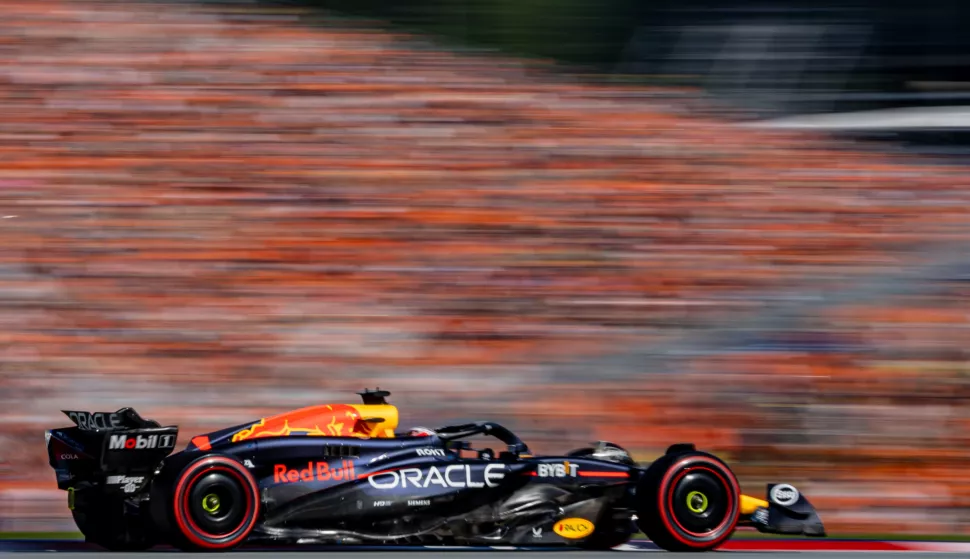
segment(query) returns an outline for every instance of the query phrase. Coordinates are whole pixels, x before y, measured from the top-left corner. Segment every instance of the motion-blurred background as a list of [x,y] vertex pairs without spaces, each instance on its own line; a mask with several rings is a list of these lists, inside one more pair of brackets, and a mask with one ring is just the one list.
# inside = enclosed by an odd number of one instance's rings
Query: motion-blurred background
[[490,418],[514,428],[539,452],[559,452],[607,438],[649,461],[674,442],[690,441],[730,458],[748,492],[773,479],[793,482],[811,496],[831,532],[970,533],[970,383],[970,182],[963,143],[970,98],[970,6],[937,0],[719,0],[370,0],[275,2],[3,0],[0,42],[0,531],[55,531],[75,529],[45,457],[43,429],[68,424],[60,409],[112,411],[129,404],[147,417],[182,426],[182,437],[295,407],[327,402],[354,402],[363,387],[391,389],[405,427]]

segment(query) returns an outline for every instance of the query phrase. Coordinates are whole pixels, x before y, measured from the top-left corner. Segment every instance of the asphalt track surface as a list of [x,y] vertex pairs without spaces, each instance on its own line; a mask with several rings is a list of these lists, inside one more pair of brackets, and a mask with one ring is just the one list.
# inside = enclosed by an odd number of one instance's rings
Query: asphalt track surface
[[865,554],[868,559],[901,559],[900,555],[922,559],[939,558],[953,555],[970,556],[968,544],[940,545],[929,544],[932,551],[924,551],[927,547],[893,544],[887,542],[831,541],[818,551],[806,549],[802,551],[789,551],[784,542],[761,551],[750,551],[743,548],[736,551],[721,551],[713,553],[670,553],[662,551],[650,542],[635,540],[609,551],[596,552],[561,548],[518,548],[484,547],[480,548],[412,547],[393,548],[337,546],[292,546],[283,548],[245,547],[229,553],[207,554],[185,554],[167,547],[156,548],[147,552],[105,552],[99,548],[75,541],[0,541],[0,559],[36,559],[39,554],[55,554],[58,559],[90,559],[94,557],[109,557],[121,559],[145,559],[162,556],[232,556],[265,557],[275,559],[428,559],[495,559],[504,558],[527,559],[551,559],[562,557],[573,559],[595,559],[621,556],[625,553],[654,555],[661,554],[674,558],[709,558],[720,556],[729,559],[766,559],[788,555],[800,559],[859,559],[860,554]]
[[252,544],[229,553],[207,554],[184,554],[167,546],[158,547],[146,552],[108,552],[77,540],[0,540],[0,559],[12,558],[35,559],[40,553],[53,554],[58,558],[90,559],[96,557],[114,557],[120,559],[139,559],[163,556],[232,556],[265,557],[277,559],[414,559],[427,557],[434,559],[492,559],[504,558],[527,559],[554,559],[562,556],[571,559],[593,559],[622,556],[626,553],[653,555],[660,554],[675,558],[687,558],[764,559],[787,556],[805,559],[858,559],[861,553],[869,559],[899,559],[901,555],[929,559],[957,555],[970,558],[970,542],[870,541],[846,539],[814,539],[761,541],[729,540],[721,551],[713,553],[667,553],[648,540],[633,540],[610,551],[596,552],[565,548],[545,547],[451,547],[405,546],[392,547],[316,545],[269,547]]
[[[650,554],[659,553],[678,558],[712,558],[713,553],[679,553],[675,554],[658,551],[644,550],[593,552],[573,550],[539,551],[505,551],[501,550],[465,551],[431,550],[426,549],[418,551],[356,551],[348,550],[336,552],[330,551],[290,551],[284,552],[262,551],[234,551],[229,556],[271,557],[275,559],[387,559],[396,557],[414,559],[427,557],[434,559],[552,559],[557,556],[572,559],[596,559],[621,556],[625,553],[635,553]],[[796,554],[789,552],[717,552],[722,556],[726,554],[732,559],[767,559],[772,557],[790,555],[799,559],[860,559],[860,552],[801,552]],[[168,555],[176,555],[180,552],[163,551],[136,553],[109,553],[92,551],[56,553],[57,559],[89,559],[100,556],[122,559],[144,559]],[[938,559],[942,554],[935,552],[862,552],[870,559],[898,559],[900,554],[907,558]],[[39,552],[0,552],[2,558],[36,559]],[[224,554],[181,554],[186,557],[209,556],[228,556]]]

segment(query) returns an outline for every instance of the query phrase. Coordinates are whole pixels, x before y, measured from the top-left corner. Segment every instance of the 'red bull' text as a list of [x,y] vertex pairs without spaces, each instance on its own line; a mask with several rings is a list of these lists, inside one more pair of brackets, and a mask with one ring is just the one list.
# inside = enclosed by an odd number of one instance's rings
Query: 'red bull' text
[[343,460],[339,467],[332,467],[328,462],[308,462],[306,468],[292,469],[283,464],[274,464],[274,483],[290,483],[299,482],[351,480],[356,478],[353,461]]

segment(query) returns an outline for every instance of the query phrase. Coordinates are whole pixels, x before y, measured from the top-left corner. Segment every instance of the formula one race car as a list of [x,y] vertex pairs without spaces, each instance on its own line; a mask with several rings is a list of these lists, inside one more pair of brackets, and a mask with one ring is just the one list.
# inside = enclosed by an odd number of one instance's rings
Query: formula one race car
[[[741,523],[764,532],[814,536],[826,535],[814,507],[790,484],[768,484],[766,501],[741,494],[736,476],[723,461],[688,444],[675,444],[653,463],[640,467],[622,447],[604,441],[562,456],[533,456],[524,442],[500,424],[483,422],[396,433],[398,410],[386,402],[387,391],[363,391],[363,405],[317,405],[191,438],[186,448],[173,454],[179,429],[141,418],[131,407],[113,413],[64,411],[77,426],[47,431],[48,457],[77,525],[87,540],[110,550],[136,550],[167,542],[185,550],[226,551],[246,542],[276,543],[561,546],[608,549],[624,543],[641,530],[661,548],[679,551],[715,550]],[[472,447],[469,438],[487,436],[501,442],[501,451]]]

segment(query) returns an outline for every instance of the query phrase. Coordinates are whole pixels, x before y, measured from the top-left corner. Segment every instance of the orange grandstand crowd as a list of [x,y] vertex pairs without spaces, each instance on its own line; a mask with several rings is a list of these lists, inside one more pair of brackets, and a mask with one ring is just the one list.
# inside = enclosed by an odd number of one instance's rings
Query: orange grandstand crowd
[[316,12],[199,3],[9,0],[0,23],[0,228],[0,531],[72,530],[69,512],[46,461],[43,430],[67,423],[60,410],[110,411],[132,405],[144,416],[181,427],[181,437],[310,404],[353,401],[364,387],[390,389],[404,427],[488,418],[512,426],[538,451],[562,451],[606,438],[648,461],[670,444],[689,440],[730,458],[746,488],[783,478],[805,488],[831,531],[970,532],[970,417],[967,412],[970,320],[970,176],[965,169],[820,137],[746,128],[690,110],[703,102],[693,92],[592,83],[495,55],[452,52],[421,39]]

